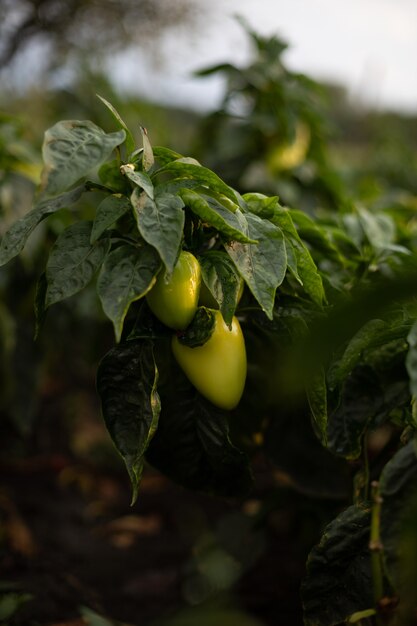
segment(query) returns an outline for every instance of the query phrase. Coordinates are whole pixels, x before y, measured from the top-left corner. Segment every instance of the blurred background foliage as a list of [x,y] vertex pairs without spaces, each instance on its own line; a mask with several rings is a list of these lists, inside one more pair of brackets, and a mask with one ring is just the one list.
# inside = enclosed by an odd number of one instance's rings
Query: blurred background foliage
[[[4,587],[0,608],[13,624],[30,624],[35,593],[46,603],[43,623],[68,615],[92,626],[118,623],[104,614],[132,621],[140,597],[143,624],[277,624],[302,624],[297,593],[306,555],[325,525],[351,498],[352,477],[361,482],[360,460],[348,464],[323,451],[300,405],[286,406],[279,419],[267,421],[267,413],[285,386],[273,387],[282,372],[276,361],[303,321],[298,305],[283,292],[281,303],[289,318],[274,327],[257,319],[246,329],[249,351],[265,351],[264,369],[251,377],[270,375],[271,405],[260,410],[248,389],[244,422],[231,427],[236,439],[252,457],[256,480],[255,494],[243,501],[214,503],[198,495],[194,499],[150,469],[143,484],[143,494],[131,515],[127,515],[128,489],[124,473],[101,423],[93,384],[97,363],[114,341],[92,289],[58,305],[35,343],[33,306],[39,270],[55,237],[73,218],[67,211],[47,220],[31,239],[23,255],[0,271],[0,445],[7,481],[0,491],[0,512],[4,530],[0,535],[11,582]],[[0,235],[18,217],[29,211],[39,182],[43,131],[60,119],[90,119],[107,130],[114,130],[113,119],[94,94],[99,93],[114,104],[140,144],[140,125],[147,127],[153,145],[163,145],[201,160],[240,192],[255,191],[279,196],[282,203],[300,211],[298,224],[324,277],[328,294],[335,295],[376,269],[385,278],[407,248],[415,248],[417,233],[417,116],[355,108],[341,86],[321,83],[287,69],[283,57],[287,44],[278,37],[262,37],[245,25],[253,55],[243,68],[226,63],[199,71],[199,81],[214,73],[227,77],[220,109],[208,114],[172,107],[117,92],[107,76],[103,56],[135,42],[156,51],[159,37],[175,21],[194,27],[205,15],[204,3],[135,1],[0,0],[0,64],[5,87],[0,95]],[[66,535],[74,535],[93,560],[97,549],[115,566],[121,578],[124,596],[115,594],[113,581],[102,561],[103,577],[85,570],[81,552],[67,552],[49,568],[44,564]],[[35,42],[47,60],[41,83],[24,91],[10,79],[20,57]],[[54,588],[47,602],[35,578],[40,566],[47,586],[58,571],[80,577],[84,589],[63,575],[60,591]],[[389,426],[370,441],[370,453],[377,457],[392,439]],[[64,59],[73,68],[71,81],[64,89],[56,79]],[[48,524],[62,527],[62,536],[47,543]],[[322,240],[309,217],[328,227],[329,240]],[[94,194],[78,208],[88,217],[95,208]],[[39,516],[45,505],[45,519],[34,531],[29,516]],[[31,570],[30,561],[43,549],[48,557]],[[156,597],[166,591],[168,600],[161,608]],[[338,257],[338,247],[349,261],[346,267]],[[23,495],[28,484],[33,486],[33,498]],[[45,491],[57,504],[44,505]],[[275,364],[270,364],[271,346],[276,347]],[[174,568],[164,561],[167,554],[177,562]],[[68,524],[74,515],[76,530]],[[132,552],[126,565],[126,548]]]

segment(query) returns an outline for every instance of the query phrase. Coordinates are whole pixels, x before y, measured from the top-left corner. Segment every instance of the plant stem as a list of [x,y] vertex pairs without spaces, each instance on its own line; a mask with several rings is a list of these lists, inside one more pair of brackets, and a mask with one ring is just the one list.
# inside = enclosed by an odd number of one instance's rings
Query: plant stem
[[377,624],[381,623],[378,613],[380,602],[384,594],[384,586],[382,562],[382,554],[383,546],[380,539],[380,521],[382,501],[379,491],[379,484],[376,480],[371,483],[371,496],[372,500],[371,521],[370,537],[369,548],[371,552],[371,563],[373,587],[375,606],[377,613],[376,620]]

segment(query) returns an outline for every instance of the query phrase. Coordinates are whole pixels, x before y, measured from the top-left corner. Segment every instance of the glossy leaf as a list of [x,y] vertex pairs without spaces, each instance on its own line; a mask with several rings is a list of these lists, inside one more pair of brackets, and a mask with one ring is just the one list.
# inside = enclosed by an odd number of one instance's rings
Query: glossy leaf
[[182,155],[168,148],[160,146],[153,146],[153,153],[158,162],[161,167],[166,165],[183,157]]
[[39,223],[49,215],[63,208],[71,207],[81,196],[86,188],[82,185],[57,197],[41,201],[28,213],[23,217],[14,223],[11,227],[5,234],[2,239],[0,247],[0,266],[5,264],[20,253],[24,247],[29,236]]
[[126,149],[128,154],[132,153],[135,148],[135,142],[133,136],[131,132],[123,120],[118,112],[113,105],[100,95],[96,94],[103,104],[107,107],[118,124],[120,128],[124,130],[126,134]]
[[116,337],[116,341],[120,341],[125,317],[131,304],[145,295],[152,287],[156,280],[156,276],[160,267],[160,259],[153,247],[147,245],[140,247],[124,244],[108,254],[100,272],[97,284],[97,290],[105,313],[113,323]]
[[322,305],[325,300],[325,294],[322,279],[315,263],[308,249],[302,241],[292,220],[290,210],[277,207],[271,220],[276,225],[281,228],[285,236],[287,249],[289,243],[291,247],[296,265],[296,271],[294,261],[291,268],[296,277],[301,283],[305,291],[317,305]]
[[178,177],[189,178],[199,182],[199,184],[209,189],[223,194],[235,203],[237,203],[237,198],[235,192],[225,182],[209,169],[193,163],[187,163],[182,158],[175,161],[169,162],[156,172],[154,176],[163,173],[171,173]]
[[124,130],[107,134],[100,128],[90,121],[67,120],[59,122],[46,131],[43,146],[44,169],[42,175],[42,188],[45,194],[50,195],[58,194],[67,189],[91,170],[105,161],[114,149],[124,141],[126,135]]
[[273,218],[276,210],[279,205],[278,196],[265,196],[264,194],[256,193],[247,193],[242,196],[246,204],[248,210],[253,213],[264,219],[269,219]]
[[237,242],[228,243],[225,247],[233,262],[261,307],[268,317],[272,320],[276,289],[284,279],[287,267],[287,261],[284,237],[282,231],[270,222],[263,220],[255,215],[249,213],[244,216],[247,224],[247,233],[249,237],[258,241],[257,245],[244,244]]
[[245,243],[257,243],[256,240],[247,235],[247,227],[245,217],[240,211],[232,212],[226,208],[219,202],[209,196],[200,194],[190,189],[182,189],[179,194],[187,207],[200,218],[203,222],[215,227],[219,232],[224,234],[229,239],[239,241]]
[[104,357],[99,366],[97,376],[97,388],[101,399],[103,416],[110,435],[125,463],[131,480],[133,492],[132,503],[136,500],[144,463],[144,455],[157,428],[161,405],[157,391],[158,374],[153,355],[153,343],[148,340],[135,340],[116,346]]
[[91,242],[92,244],[98,240],[105,231],[116,223],[118,219],[127,213],[132,207],[129,199],[124,196],[118,195],[109,195],[97,206],[96,214],[91,234]]
[[46,277],[48,285],[45,300],[46,307],[77,293],[89,283],[102,264],[108,250],[109,242],[105,240],[100,241],[94,244],[90,243],[92,228],[92,221],[80,221],[66,228],[58,238],[51,250],[46,267]]
[[154,187],[152,182],[148,174],[144,172],[133,170],[129,164],[121,166],[121,170],[124,175],[132,182],[141,189],[152,199],[154,198]]
[[240,287],[240,276],[229,256],[222,251],[210,251],[199,257],[203,281],[218,304],[224,320],[230,327],[235,310],[237,305]]
[[370,519],[370,511],[352,505],[327,526],[319,543],[310,553],[307,563],[307,573],[302,586],[302,597],[304,609],[304,622],[306,626],[335,626],[345,622],[353,614],[368,609],[374,605],[370,557],[369,547]]
[[199,307],[192,321],[187,328],[187,329],[178,335],[179,342],[184,345],[192,348],[204,345],[210,338],[214,332],[215,324],[215,317],[212,311],[205,307]]
[[177,196],[169,194],[156,194],[154,201],[144,193],[135,190],[131,197],[139,232],[145,240],[157,250],[166,268],[168,274],[171,274],[179,254],[183,233],[185,217],[182,200]]

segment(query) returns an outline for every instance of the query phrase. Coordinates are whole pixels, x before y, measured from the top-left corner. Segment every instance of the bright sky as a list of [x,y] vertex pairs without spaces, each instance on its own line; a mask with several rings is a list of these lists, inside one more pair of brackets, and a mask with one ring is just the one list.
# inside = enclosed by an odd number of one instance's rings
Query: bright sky
[[233,18],[236,12],[246,18],[252,28],[263,34],[278,34],[289,42],[290,46],[285,59],[292,69],[303,71],[319,79],[328,79],[345,84],[352,99],[357,102],[379,108],[391,108],[417,112],[417,0],[294,0],[211,0],[215,17],[194,35],[186,29],[169,33],[164,45],[168,68],[157,72],[146,63],[138,62],[137,52],[125,57],[122,71],[117,59],[118,84],[122,87],[131,86],[133,74],[139,91],[153,98],[192,107],[213,108],[218,104],[222,91],[222,82],[218,79],[190,80],[190,74],[195,69],[222,61],[231,61],[242,65],[249,56],[248,43],[243,31]]

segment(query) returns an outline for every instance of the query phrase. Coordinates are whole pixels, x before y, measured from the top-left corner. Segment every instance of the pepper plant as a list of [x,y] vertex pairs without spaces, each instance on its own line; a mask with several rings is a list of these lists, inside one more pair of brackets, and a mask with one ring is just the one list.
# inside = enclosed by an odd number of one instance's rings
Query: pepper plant
[[[141,128],[142,146],[137,148],[132,134],[112,105],[104,101],[120,129],[107,133],[90,121],[61,121],[46,132],[43,150],[44,168],[40,190],[33,209],[13,224],[1,240],[0,259],[2,266],[21,252],[36,225],[62,208],[73,210],[74,221],[58,235],[37,285],[35,304],[36,334],[40,333],[50,306],[82,291],[93,279],[105,314],[114,326],[115,345],[100,361],[96,380],[106,427],[126,465],[136,500],[145,460],[182,485],[222,496],[240,497],[249,493],[253,480],[249,459],[261,450],[271,463],[310,493],[337,493],[351,504],[327,528],[308,560],[303,592],[306,625],[333,626],[343,623],[374,623],[411,624],[417,599],[407,592],[416,569],[411,554],[416,542],[412,516],[417,504],[417,463],[415,446],[417,375],[415,281],[412,215],[398,220],[388,211],[371,212],[361,207],[315,217],[281,206],[278,198],[252,192],[242,195],[194,159],[165,148],[152,146],[146,131]],[[222,381],[236,365],[238,392],[229,403],[217,395]],[[79,198],[92,192],[99,200],[91,219],[76,219]],[[185,306],[195,314],[184,322],[172,313]],[[374,434],[382,430],[384,437],[372,448]],[[184,258],[192,259],[193,271],[184,270]],[[193,286],[177,291],[195,273]],[[240,339],[231,338],[238,327]],[[210,360],[220,352],[220,361]]]

